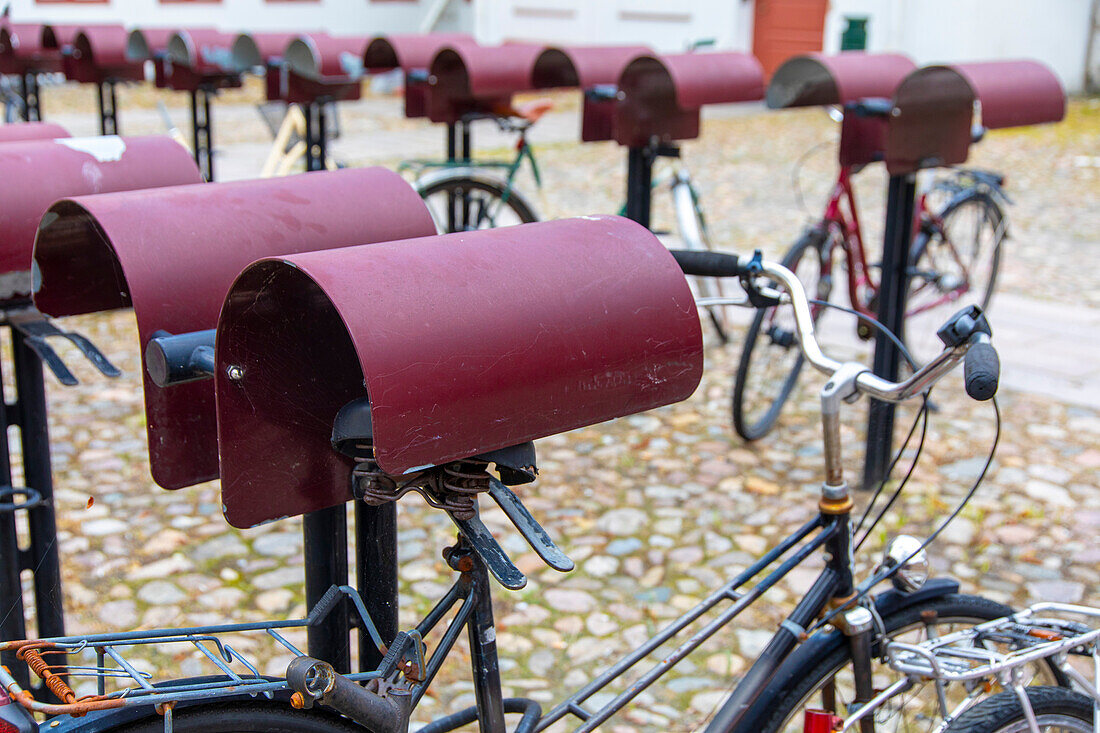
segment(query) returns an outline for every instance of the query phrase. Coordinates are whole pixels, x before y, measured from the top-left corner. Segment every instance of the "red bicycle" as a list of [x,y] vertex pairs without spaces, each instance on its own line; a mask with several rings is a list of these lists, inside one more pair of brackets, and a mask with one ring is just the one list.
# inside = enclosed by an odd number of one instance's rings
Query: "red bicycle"
[[[919,196],[914,221],[914,233],[909,258],[906,321],[925,314],[943,321],[948,311],[973,303],[987,309],[996,278],[1007,224],[1000,202],[1010,202],[1003,191],[1004,176],[982,170],[958,169]],[[860,167],[842,167],[821,219],[811,226],[785,255],[781,264],[798,274],[811,298],[815,299],[812,313],[816,322],[834,294],[850,303],[850,311],[858,315],[857,335],[864,341],[874,335],[872,322],[878,309],[878,264],[868,262],[852,181]],[[769,433],[796,384],[803,362],[789,308],[774,307],[758,310],[747,333],[733,388],[732,413],[735,430],[746,440],[756,440]],[[920,362],[920,345],[911,343],[906,344]]]

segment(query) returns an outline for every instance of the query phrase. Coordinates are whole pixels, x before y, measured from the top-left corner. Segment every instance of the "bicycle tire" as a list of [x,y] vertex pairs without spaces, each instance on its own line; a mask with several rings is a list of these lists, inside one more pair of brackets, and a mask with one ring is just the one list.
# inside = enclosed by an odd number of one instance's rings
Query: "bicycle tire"
[[[328,710],[317,707],[309,710],[298,710],[283,702],[238,701],[205,705],[198,705],[177,709],[173,715],[173,733],[362,733],[365,729],[352,721]],[[164,720],[159,714],[151,717],[109,729],[111,733],[164,733]]]
[[[1078,692],[1060,687],[1035,686],[1027,688],[1026,693],[1041,731],[1066,731],[1070,733],[1094,733],[1094,707],[1091,699]],[[983,700],[969,708],[946,726],[943,733],[1026,733],[1031,730],[1021,701],[1015,692],[1010,690],[999,693]]]
[[[746,441],[758,440],[768,434],[773,428],[784,405],[793,391],[804,362],[792,325],[786,330],[773,323],[776,316],[791,317],[785,308],[771,307],[758,309],[747,332],[734,382],[732,397],[732,419],[735,430]],[[828,300],[828,293],[821,286],[821,272],[823,265],[823,248],[828,234],[825,228],[817,226],[804,233],[785,255],[781,264],[801,276],[797,269],[804,262],[817,262],[812,282],[804,281],[809,297]],[[772,369],[766,361],[777,356],[783,358],[795,357],[790,365]],[[778,390],[765,390],[765,381],[781,376],[782,380],[778,385]],[[750,404],[755,399],[764,399],[762,410]],[[803,260],[807,253],[817,255],[807,260]],[[760,377],[760,382],[752,383],[756,377]],[[814,320],[821,310],[816,310]],[[767,324],[768,332],[762,331]]]
[[[457,172],[451,176],[438,177],[424,185],[416,184],[417,191],[427,205],[440,233],[447,233],[497,227],[539,221],[533,208],[520,193],[503,182],[487,177],[472,177],[466,172]],[[466,197],[476,209],[474,222],[462,222],[463,211],[454,211],[455,226],[451,225],[448,210],[452,203],[460,201]],[[510,212],[510,218],[499,224],[496,218],[505,211]]]
[[[950,314],[969,304],[976,304],[984,310],[988,309],[996,284],[1006,233],[1004,212],[998,202],[986,191],[970,190],[948,201],[939,215],[943,228],[933,232],[922,232],[914,241],[910,257],[910,274],[906,311],[906,331],[910,349],[921,363],[939,352],[942,345],[931,336]],[[927,336],[930,343],[914,342],[914,337]],[[924,326],[918,325],[923,317],[928,320]]]
[[[831,680],[836,688],[836,677],[850,669],[850,650],[841,633],[833,631],[837,636],[836,643],[812,648],[810,654],[793,653],[781,666],[745,719],[763,721],[755,730],[767,733],[802,729],[802,712],[807,706],[822,707],[819,693]],[[891,639],[926,626],[934,619],[936,625],[974,624],[1003,617],[1012,613],[1011,607],[977,596],[958,594],[950,594],[910,606],[886,615],[882,618],[885,635]],[[1058,685],[1068,685],[1068,681],[1061,672],[1047,662],[1043,668],[1044,675],[1050,675],[1048,681]],[[891,730],[880,716],[891,711],[891,700],[876,712],[876,731]],[[913,725],[894,714],[902,730],[922,730],[936,727]],[[841,690],[837,689],[835,711],[842,716],[847,712]],[[924,715],[903,704],[902,709],[917,716]],[[881,653],[881,643],[877,641],[873,650],[876,655]],[[917,694],[905,693],[905,699],[912,700]],[[923,716],[930,723],[939,721]],[[929,696],[934,706],[934,696]],[[937,630],[937,634],[947,633]]]

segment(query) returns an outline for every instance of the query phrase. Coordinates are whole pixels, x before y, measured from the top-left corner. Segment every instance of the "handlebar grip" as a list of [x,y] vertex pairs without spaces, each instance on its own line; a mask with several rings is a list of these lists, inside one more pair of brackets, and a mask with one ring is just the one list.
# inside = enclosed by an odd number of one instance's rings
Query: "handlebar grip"
[[709,251],[693,250],[671,250],[672,254],[683,271],[687,275],[714,277],[739,277],[747,272],[747,268],[741,264],[740,258],[736,255]]
[[980,341],[969,348],[965,355],[964,368],[964,377],[966,392],[972,398],[979,401],[985,401],[991,399],[998,391],[1000,365],[998,355],[994,347],[987,341]]

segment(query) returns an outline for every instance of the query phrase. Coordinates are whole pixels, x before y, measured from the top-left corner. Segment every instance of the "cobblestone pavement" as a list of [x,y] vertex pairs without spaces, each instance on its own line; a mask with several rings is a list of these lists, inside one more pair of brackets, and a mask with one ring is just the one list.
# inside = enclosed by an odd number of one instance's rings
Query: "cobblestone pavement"
[[[495,596],[506,694],[531,696],[546,706],[589,679],[750,562],[813,514],[822,461],[815,395],[821,379],[806,378],[776,433],[758,444],[743,445],[730,430],[728,403],[736,352],[708,343],[705,380],[692,398],[680,404],[539,441],[541,479],[518,493],[579,567],[566,576],[544,567],[495,510],[485,517],[531,580],[526,590]],[[289,520],[246,531],[231,530],[221,517],[217,483],[169,493],[154,486],[148,473],[136,332],[129,312],[69,319],[67,325],[90,336],[126,373],[108,383],[67,352],[83,384],[70,389],[48,384],[67,616],[73,632],[303,615],[300,522]],[[1001,447],[981,491],[935,546],[936,571],[960,578],[966,590],[1020,605],[1039,598],[1100,604],[1100,411],[1011,388],[1003,390]],[[1080,101],[1065,132],[1051,130],[990,136],[976,156],[979,162],[1008,170],[1016,235],[1001,285],[1005,292],[1057,301],[1066,290],[1098,306],[1097,104]],[[788,183],[791,162],[833,131],[823,114],[732,116],[710,120],[703,140],[685,146],[723,247],[779,254],[804,223]],[[688,730],[707,717],[813,576],[815,559],[671,673],[667,684],[643,694],[611,730]],[[965,400],[957,374],[939,388],[924,453],[907,489],[859,559],[864,572],[873,564],[886,534],[905,530],[924,535],[955,505],[980,472],[994,435],[992,408]],[[616,209],[624,159],[616,147],[550,143],[538,151],[548,181],[540,204],[551,215]],[[438,552],[454,537],[448,518],[412,497],[400,503],[403,626],[418,620],[449,581]],[[464,651],[458,650],[415,716],[423,720],[473,704]],[[809,158],[806,199],[818,203],[832,164],[827,150]],[[847,465],[860,466],[863,403],[846,411]],[[881,220],[881,181],[865,180],[868,222]],[[159,658],[147,662],[188,674],[197,666],[191,657]],[[287,659],[257,647],[263,670],[281,674]]]

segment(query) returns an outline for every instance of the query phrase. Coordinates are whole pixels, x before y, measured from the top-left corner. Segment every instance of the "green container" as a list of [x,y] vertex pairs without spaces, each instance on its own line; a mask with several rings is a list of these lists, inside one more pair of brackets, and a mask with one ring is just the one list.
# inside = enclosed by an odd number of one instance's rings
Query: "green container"
[[846,16],[847,26],[842,34],[840,46],[840,51],[859,50],[865,50],[867,46],[867,26],[868,18],[864,17]]

